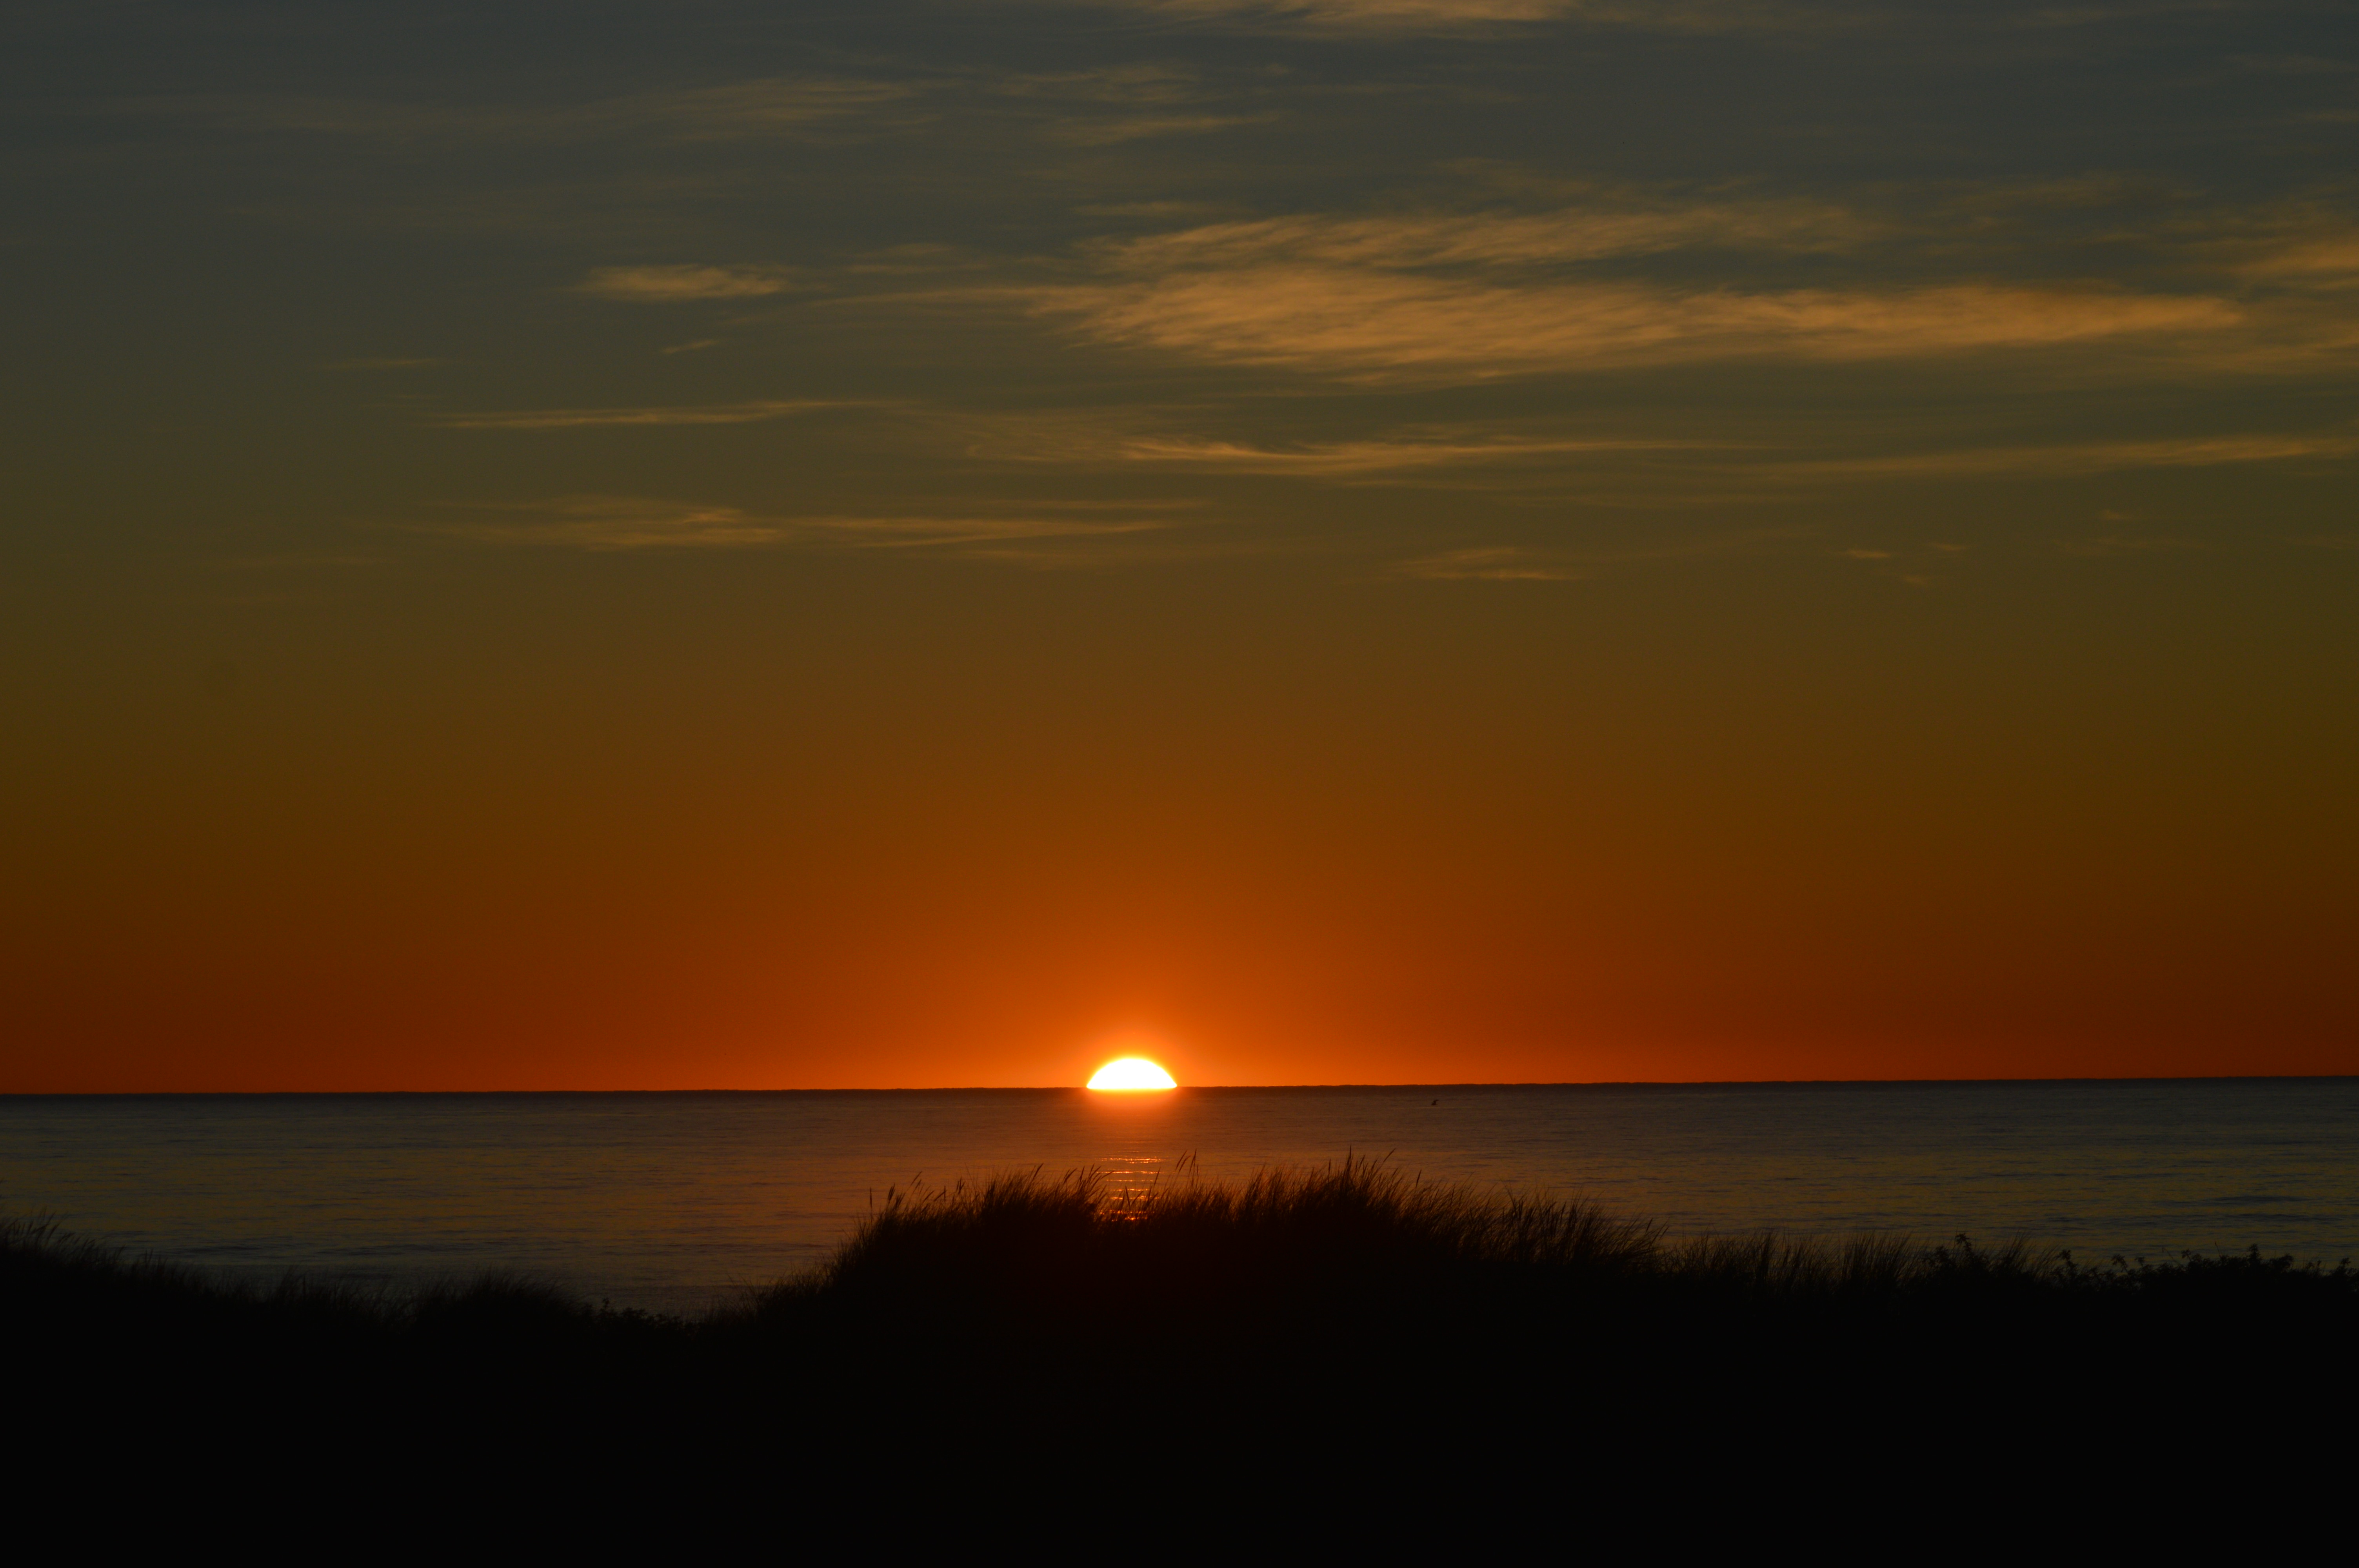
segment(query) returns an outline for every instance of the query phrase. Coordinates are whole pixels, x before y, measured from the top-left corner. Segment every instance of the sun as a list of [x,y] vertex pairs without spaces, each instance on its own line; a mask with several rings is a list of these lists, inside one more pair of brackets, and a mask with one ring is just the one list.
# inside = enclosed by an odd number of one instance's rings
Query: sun
[[1147,1058],[1132,1056],[1120,1058],[1103,1066],[1091,1077],[1087,1086],[1091,1090],[1128,1092],[1169,1090],[1177,1087],[1174,1078],[1163,1068]]

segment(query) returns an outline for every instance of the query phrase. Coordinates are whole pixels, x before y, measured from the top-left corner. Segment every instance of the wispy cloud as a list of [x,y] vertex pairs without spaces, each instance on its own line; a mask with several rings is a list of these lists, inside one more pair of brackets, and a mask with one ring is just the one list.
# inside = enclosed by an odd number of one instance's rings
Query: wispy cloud
[[990,90],[1000,96],[1102,103],[1119,106],[1168,105],[1196,101],[1204,94],[1203,77],[1198,70],[1181,62],[1147,61],[1067,70],[995,73],[984,79]]
[[779,77],[753,79],[695,89],[608,101],[604,113],[613,117],[636,116],[683,139],[734,139],[794,130],[864,114],[918,96],[925,89],[922,81],[865,79]]
[[1588,579],[1614,568],[1669,565],[1789,551],[1810,539],[1812,529],[1783,526],[1699,534],[1637,544],[1592,546],[1503,544],[1451,549],[1393,563],[1387,575],[1439,581],[1570,581]]
[[[2201,434],[2142,439],[1996,444],[1934,449],[1894,448],[1907,438],[1898,430],[1883,433],[1884,449],[1860,452],[1855,424],[1811,429],[1765,420],[1728,428],[1717,439],[1648,434],[1644,425],[1601,431],[1587,418],[1568,428],[1526,416],[1517,430],[1466,424],[1391,427],[1361,438],[1285,442],[1205,431],[1250,416],[1178,407],[1126,410],[1052,410],[984,416],[917,415],[972,457],[993,461],[1099,470],[1158,469],[1182,473],[1290,477],[1342,484],[1451,470],[1451,487],[1546,489],[1636,504],[1642,493],[1658,504],[1791,493],[1792,488],[1901,479],[2056,478],[2144,469],[2201,468],[2294,461],[2335,462],[2359,457],[2359,431],[2349,427]],[[1831,438],[1854,449],[1827,451]]]
[[1840,204],[1810,199],[1686,201],[1628,200],[1537,213],[1430,211],[1355,217],[1308,214],[1219,223],[1101,244],[1096,254],[1117,270],[1142,274],[1308,265],[1408,270],[1444,266],[1521,267],[1708,247],[1759,252],[1810,253],[1847,250],[1891,231],[1896,225]]
[[2237,325],[2244,312],[2228,299],[2088,287],[2029,287],[1982,283],[1906,289],[1681,290],[1641,282],[1500,284],[1333,267],[1274,265],[1176,275],[1142,283],[1042,291],[1038,308],[1071,317],[1082,333],[1102,341],[1244,364],[1283,366],[1349,378],[1468,380],[1539,372],[1758,356],[1862,360],[2056,345],[2134,334],[2209,333]]
[[1463,548],[1415,558],[1397,564],[1393,575],[1431,580],[1460,581],[1573,581],[1589,574],[1526,547],[1503,546]]
[[1120,439],[1111,449],[1116,460],[1240,472],[1336,477],[1423,469],[1540,461],[1577,455],[1693,450],[1709,444],[1675,439],[1548,438],[1539,437],[1452,439],[1373,439],[1274,447],[1226,440],[1138,436]]
[[1695,32],[1824,27],[1861,21],[1855,10],[1848,14],[1835,7],[1770,4],[1764,0],[1082,0],[1088,3],[1256,29],[1385,34],[1482,31],[1568,21],[1667,31]]
[[2359,62],[2322,56],[2300,54],[2245,55],[2229,56],[2232,62],[2247,70],[2267,74],[2292,76],[2340,76],[2359,72]]
[[623,301],[656,303],[757,297],[785,292],[795,286],[786,269],[764,265],[728,265],[688,263],[607,266],[594,269],[574,287],[580,292]]
[[685,142],[736,140],[810,131],[911,99],[923,90],[921,82],[818,77],[766,77],[686,89],[661,90],[567,103],[427,103],[364,98],[159,96],[118,101],[115,107],[123,113],[196,117],[239,126],[357,137],[390,143],[571,143],[627,135]]
[[624,138],[679,145],[786,138],[831,140],[925,128],[945,114],[971,113],[990,101],[1018,110],[1028,100],[1051,138],[1095,145],[1268,122],[1276,113],[1202,107],[1234,94],[1234,83],[1211,82],[1185,64],[1144,62],[1059,71],[918,70],[893,80],[870,77],[773,76],[593,98],[541,102],[419,102],[378,97],[161,95],[115,101],[115,113],[198,119],[227,126],[363,139],[390,146],[439,146],[467,145],[554,146]]
[[1212,134],[1244,127],[1267,124],[1278,117],[1275,112],[1226,114],[1152,114],[1073,119],[1053,124],[1046,131],[1052,139],[1079,146],[1101,146],[1158,136]]
[[2144,440],[2012,446],[1788,461],[1763,467],[1764,473],[1807,479],[1846,479],[1969,477],[2061,477],[2141,469],[2197,468],[2313,459],[2345,459],[2359,453],[2359,436],[2346,432],[2244,434]]
[[1729,442],[1591,429],[1517,430],[1465,423],[1394,427],[1357,438],[1287,441],[1223,433],[1221,425],[1266,424],[1266,411],[1141,406],[1118,409],[1049,409],[984,414],[922,413],[916,416],[969,456],[992,461],[1106,470],[1150,468],[1187,471],[1341,479],[1425,470],[1549,465],[1569,458],[1653,455],[1722,449]]
[[573,495],[538,502],[474,509],[488,515],[420,524],[419,529],[484,543],[563,546],[600,551],[660,548],[744,548],[775,545],[786,535],[778,524],[737,508],[626,496]]
[[834,400],[772,400],[733,404],[617,407],[564,408],[455,413],[437,416],[430,422],[440,427],[461,429],[550,429],[604,427],[662,427],[737,425],[772,420],[815,411],[864,406]]
[[2182,537],[2108,535],[2058,540],[2054,546],[2060,554],[2085,558],[2102,558],[2160,553],[2180,553],[2202,547],[2196,541]]
[[2299,279],[2328,287],[2347,288],[2359,286],[2359,228],[2338,234],[2323,235],[2256,257],[2246,269],[2256,276],[2278,279]]
[[414,525],[419,530],[489,544],[566,547],[602,552],[676,549],[739,549],[790,546],[908,549],[992,554],[1006,546],[1075,542],[1148,533],[1171,526],[1173,518],[1115,507],[1099,508],[1095,514],[1049,507],[995,514],[775,514],[730,506],[632,496],[571,495],[531,503],[471,508],[472,516]]
[[[980,84],[986,95],[1029,106],[1037,114],[1038,133],[1051,140],[1077,146],[1104,146],[1157,136],[1201,135],[1272,123],[1280,117],[1276,108],[1241,110],[1232,102],[1238,91],[1234,81],[1210,82],[1195,68],[1173,63],[1144,62],[1070,71],[1003,73],[984,77]],[[1266,93],[1268,83],[1256,84]]]
[[[2071,348],[2074,374],[2141,374],[2159,362],[2224,373],[2303,373],[2344,357],[2359,341],[2359,324],[2337,297],[2359,286],[2359,222],[2338,199],[2245,210],[2197,207],[2182,193],[2122,180],[2080,179],[2020,189],[1922,190],[1869,208],[1818,198],[1744,198],[1600,188],[1581,202],[1549,211],[1296,215],[1206,224],[1084,244],[1078,259],[1094,276],[1019,291],[1030,309],[1100,343],[1358,382],[1462,383],[1497,377],[1752,358],[1851,362]],[[2078,273],[2027,276],[2027,256],[2048,254]]]

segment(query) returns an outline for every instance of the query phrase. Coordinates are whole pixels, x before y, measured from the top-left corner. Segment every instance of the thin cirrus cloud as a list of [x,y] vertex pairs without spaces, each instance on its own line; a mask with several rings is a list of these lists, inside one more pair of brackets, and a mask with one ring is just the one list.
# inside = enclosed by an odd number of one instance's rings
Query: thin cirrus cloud
[[438,427],[458,429],[540,430],[587,427],[721,426],[763,422],[816,411],[864,406],[837,400],[767,400],[730,404],[611,407],[558,408],[457,413],[437,416],[430,421]]
[[2130,441],[2002,447],[1803,460],[1778,464],[1770,471],[1800,479],[1851,479],[1995,476],[2067,477],[2139,469],[2201,468],[2315,459],[2342,460],[2359,453],[2359,435],[2344,432],[2258,433]]
[[1326,477],[1515,461],[1678,453],[1684,467],[1716,466],[1740,472],[1747,478],[1873,479],[1885,477],[2069,476],[2141,469],[2201,468],[2319,459],[2335,460],[2359,454],[2359,436],[2349,432],[2255,433],[2128,441],[1997,447],[1817,459],[1768,456],[1757,443],[1669,439],[1514,438],[1495,440],[1353,441],[1278,449],[1239,443],[1136,437],[1122,444],[1126,458],[1249,472]]
[[2316,280],[2325,287],[2359,287],[2359,233],[2293,247],[2255,264],[2253,270],[2267,275],[2292,275]]
[[1571,458],[1697,451],[1726,448],[1731,442],[1672,436],[1555,430],[1516,432],[1463,423],[1387,427],[1364,436],[1287,441],[1211,433],[1204,427],[1221,422],[1219,410],[1143,407],[1133,409],[1065,409],[920,416],[919,419],[968,457],[988,461],[1102,470],[1147,468],[1185,471],[1350,480],[1358,476],[1452,468],[1549,465]]
[[450,362],[431,357],[361,357],[332,362],[324,367],[332,370],[359,371],[410,371],[439,367]]
[[[1494,545],[1450,549],[1395,562],[1386,575],[1435,581],[1509,582],[1555,582],[1584,580],[1614,569],[1647,566],[1669,566],[1790,551],[1811,543],[1818,532],[1813,526],[1787,524],[1726,530],[1607,546]],[[1845,557],[1877,561],[1892,560],[1891,551],[1840,551]],[[1965,546],[1935,544],[1923,548],[1934,554],[1954,554]]]
[[[395,146],[559,146],[625,138],[678,146],[820,136],[834,141],[923,128],[943,105],[978,91],[987,98],[1038,101],[1055,116],[1049,133],[1059,140],[1097,144],[1266,123],[1273,114],[1182,111],[1218,96],[1192,70],[1151,63],[1057,72],[916,72],[899,79],[766,76],[700,86],[569,101],[492,103],[419,102],[377,97],[157,95],[114,101],[116,114],[199,120],[231,127],[356,138]],[[1094,119],[1071,119],[1075,107],[1096,112]]]
[[1151,137],[1211,134],[1269,124],[1279,116],[1273,111],[1241,114],[1165,114],[1070,120],[1049,126],[1046,133],[1051,139],[1076,146],[1108,146]]
[[1256,447],[1237,442],[1143,437],[1126,438],[1114,449],[1128,460],[1201,469],[1347,481],[1363,475],[1392,475],[1413,470],[1488,466],[1520,462],[1560,470],[1567,461],[1594,467],[1601,477],[1627,471],[1614,460],[1670,459],[1702,500],[1728,483],[1817,486],[1919,479],[2051,479],[2142,470],[2194,469],[2313,460],[2340,461],[2359,454],[2359,433],[2332,431],[2246,433],[2136,440],[2001,446],[1824,457],[1799,456],[1766,442],[1526,437],[1484,440],[1366,440],[1288,448]]
[[2239,270],[2248,276],[2282,286],[2331,289],[2359,288],[2359,227],[2345,227],[2290,238],[2258,250],[2240,263]]
[[1006,100],[1038,103],[1049,111],[1038,129],[1048,139],[1076,146],[1108,146],[1153,137],[1205,135],[1271,124],[1281,117],[1276,109],[1240,111],[1208,106],[1230,93],[1207,82],[1196,70],[1150,63],[1060,72],[1007,74],[987,81],[988,93]]
[[[2122,278],[1959,276],[1957,239],[1924,218],[1865,213],[1825,200],[1670,201],[1625,197],[1542,213],[1410,213],[1356,218],[1313,214],[1213,224],[1100,243],[1082,250],[1094,280],[1028,292],[1029,308],[1106,344],[1359,381],[1473,382],[1495,376],[1770,356],[1839,362],[2107,343],[2201,359],[2221,369],[2289,366],[2344,344],[2349,324],[2294,297],[2321,297],[2353,275],[2349,227],[2307,227],[2234,237],[2233,256],[2210,235],[2234,229],[2226,217],[2203,233],[2146,237],[2158,259],[2176,257],[2210,276],[2191,287],[2183,264],[2166,290]],[[1764,269],[1803,267],[1827,279],[1768,281]],[[1652,258],[1680,253],[1676,275]]]
[[1850,249],[1895,232],[1896,224],[1835,202],[1796,198],[1685,203],[1626,201],[1536,213],[1427,212],[1353,218],[1311,213],[1218,223],[1101,244],[1097,259],[1114,271],[1151,274],[1285,264],[1405,269],[1447,265],[1508,266],[1584,262],[1693,247],[1790,254],[1827,253]]
[[1152,532],[1170,526],[1169,517],[1119,514],[1058,515],[1054,507],[1001,515],[878,514],[773,515],[730,506],[630,496],[577,495],[480,509],[477,516],[417,526],[419,530],[488,544],[566,547],[597,552],[738,549],[784,546],[924,549],[991,554],[1005,546],[1070,543]]
[[1454,32],[1573,21],[1666,31],[1700,32],[1826,27],[1844,15],[1826,8],[1765,4],[1758,0],[1089,0],[1097,5],[1247,28],[1383,34]]
[[1532,581],[1548,582],[1578,580],[1588,574],[1563,561],[1520,546],[1481,546],[1441,552],[1399,563],[1392,575],[1437,581]]
[[864,117],[922,91],[915,82],[854,79],[773,77],[567,103],[422,103],[365,98],[156,96],[116,101],[114,108],[122,114],[199,119],[234,126],[353,137],[389,144],[564,144],[633,135],[679,143],[731,141],[804,132],[853,117]]
[[[2359,455],[2359,433],[2348,428],[2234,432],[2149,438],[1834,452],[1788,425],[1733,429],[1716,438],[1589,428],[1503,432],[1465,425],[1395,427],[1359,437],[1280,441],[1202,432],[1203,410],[1142,410],[1132,413],[1068,410],[936,419],[968,458],[1076,470],[1162,470],[1185,474],[1271,476],[1341,485],[1449,471],[1451,489],[1493,482],[1476,475],[1517,473],[1518,489],[1533,479],[1589,492],[1601,484],[1627,504],[1724,503],[1734,492],[1763,496],[1897,480],[2062,478],[2142,470],[2195,469],[2304,461],[2336,462]],[[1650,476],[1640,490],[1631,489],[1639,472]]]
[[2167,225],[2158,238],[2193,265],[2211,269],[2252,287],[2294,295],[2339,292],[2359,286],[2359,212],[2354,212],[2346,191],[2267,203],[2241,210],[2189,214]]
[[695,264],[691,263],[604,266],[593,269],[574,288],[578,292],[620,301],[654,304],[753,298],[778,294],[795,287],[786,269],[769,265]]
[[1121,439],[1112,450],[1119,461],[1238,472],[1338,478],[1411,470],[1538,461],[1578,456],[1698,449],[1712,444],[1677,439],[1509,438],[1481,439],[1364,439],[1276,447],[1228,440],[1140,436]]
[[1862,360],[2065,344],[2136,334],[2215,333],[2245,319],[2235,303],[2216,297],[2140,294],[2108,288],[1968,284],[1906,289],[1678,290],[1639,282],[1516,284],[1411,276],[1331,267],[1271,265],[1166,277],[1137,284],[1043,290],[1036,308],[1071,317],[1082,334],[1104,341],[1230,362],[1285,367],[1360,379],[1479,379],[1516,373],[1760,356]]

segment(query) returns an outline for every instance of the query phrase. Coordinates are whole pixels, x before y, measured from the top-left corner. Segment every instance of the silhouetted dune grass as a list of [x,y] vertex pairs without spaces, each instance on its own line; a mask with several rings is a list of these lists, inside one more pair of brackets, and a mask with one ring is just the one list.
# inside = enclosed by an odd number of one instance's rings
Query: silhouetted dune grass
[[1114,1310],[1175,1321],[1255,1320],[1296,1303],[1325,1312],[1381,1311],[1388,1301],[1527,1302],[1541,1308],[1619,1302],[1747,1314],[2036,1301],[2057,1310],[2201,1296],[2277,1310],[2359,1308],[2359,1273],[2257,1255],[2085,1263],[2018,1239],[1983,1248],[1963,1236],[1936,1246],[1885,1233],[1834,1239],[1779,1234],[1673,1238],[1658,1224],[1616,1217],[1590,1203],[1430,1183],[1378,1162],[1353,1160],[1318,1170],[1267,1170],[1239,1185],[1180,1182],[1126,1190],[1103,1173],[1015,1172],[933,1190],[895,1191],[820,1271],[757,1292],[741,1315],[775,1322],[817,1312],[925,1317],[1004,1313],[1024,1322]]
[[[943,1189],[892,1193],[822,1268],[692,1319],[592,1308],[536,1281],[497,1275],[402,1294],[302,1281],[243,1288],[179,1265],[124,1256],[33,1221],[0,1225],[0,1318],[17,1408],[62,1448],[270,1462],[332,1487],[386,1467],[434,1487],[472,1487],[496,1474],[547,1486],[778,1484],[875,1489],[911,1447],[962,1455],[959,1487],[1019,1486],[1039,1455],[1148,1443],[1167,1470],[1247,1455],[1222,1486],[1274,1498],[1306,1476],[1367,1502],[1405,1483],[1434,1495],[1499,1486],[1652,1485],[1677,1469],[1762,1478],[1839,1464],[1852,1478],[2009,1465],[2142,1462],[2150,1469],[2268,1454],[2289,1474],[2336,1451],[2298,1444],[2301,1411],[2332,1399],[2358,1366],[2359,1278],[2350,1268],[2245,1255],[2089,1263],[2026,1245],[1776,1236],[1681,1238],[1584,1203],[1431,1184],[1357,1160],[1317,1171],[1269,1171],[1240,1185],[1181,1181],[1127,1190],[1102,1173],[1015,1173]],[[1416,1448],[1414,1476],[1359,1447],[1390,1442]]]
[[701,1327],[712,1336],[890,1347],[897,1363],[979,1401],[1042,1395],[1079,1403],[1153,1390],[1180,1409],[1209,1390],[1230,1410],[1270,1421],[1306,1402],[1346,1421],[1461,1424],[1554,1399],[1614,1405],[1624,1435],[1683,1444],[1696,1440],[1695,1410],[1721,1411],[1710,1427],[1734,1443],[1781,1423],[1789,1431],[1849,1400],[1906,1424],[1929,1387],[1970,1385],[2034,1400],[2171,1386],[2182,1399],[2270,1378],[2288,1388],[2346,1363],[2359,1318],[2359,1278],[2350,1269],[2245,1256],[2088,1263],[2019,1241],[1980,1247],[1962,1237],[1930,1246],[1898,1236],[1681,1238],[1578,1200],[1488,1193],[1357,1161],[1317,1171],[1268,1171],[1240,1186],[1181,1182],[1126,1191],[1102,1173],[1015,1173],[933,1191],[894,1193],[816,1275],[774,1286]]

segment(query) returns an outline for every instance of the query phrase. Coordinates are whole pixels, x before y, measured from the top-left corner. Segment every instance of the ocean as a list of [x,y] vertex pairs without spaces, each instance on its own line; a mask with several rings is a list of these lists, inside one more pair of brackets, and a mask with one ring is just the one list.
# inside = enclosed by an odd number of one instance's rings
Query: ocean
[[594,1301],[684,1313],[817,1263],[889,1189],[947,1184],[1004,1169],[1103,1167],[1125,1184],[1165,1179],[1188,1157],[1203,1178],[1243,1176],[1264,1165],[1374,1157],[1429,1178],[1583,1196],[1687,1233],[1901,1231],[1928,1240],[2024,1237],[2089,1260],[2259,1248],[2331,1262],[2359,1254],[2359,1078],[1915,1083],[1192,1088],[1137,1098],[1041,1090],[86,1097],[0,1097],[0,1213],[51,1215],[82,1235],[252,1278],[297,1271],[396,1287],[498,1268],[550,1279]]

